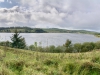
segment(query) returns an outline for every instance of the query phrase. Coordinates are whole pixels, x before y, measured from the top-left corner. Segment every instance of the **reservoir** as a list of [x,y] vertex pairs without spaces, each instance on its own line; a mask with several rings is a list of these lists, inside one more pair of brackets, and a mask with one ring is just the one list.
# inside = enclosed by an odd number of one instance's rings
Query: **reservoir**
[[[67,39],[71,40],[73,44],[76,43],[92,42],[95,42],[100,41],[100,38],[93,36],[95,35],[84,34],[70,33],[20,33],[20,36],[24,37],[27,44],[27,45],[31,45],[35,43],[33,42],[37,42],[38,44],[38,46],[48,46],[53,45],[57,46],[62,45],[66,42]],[[6,40],[11,41],[10,38],[13,34],[14,33],[0,33],[0,42],[3,41],[8,41]]]

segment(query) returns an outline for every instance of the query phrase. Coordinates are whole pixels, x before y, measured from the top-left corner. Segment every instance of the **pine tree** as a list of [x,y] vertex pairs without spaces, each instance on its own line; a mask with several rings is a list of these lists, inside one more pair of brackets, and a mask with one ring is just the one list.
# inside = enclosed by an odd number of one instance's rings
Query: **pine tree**
[[12,43],[12,47],[15,48],[24,49],[26,47],[26,43],[24,38],[21,36],[19,36],[19,34],[16,28],[15,31],[15,32],[11,38]]

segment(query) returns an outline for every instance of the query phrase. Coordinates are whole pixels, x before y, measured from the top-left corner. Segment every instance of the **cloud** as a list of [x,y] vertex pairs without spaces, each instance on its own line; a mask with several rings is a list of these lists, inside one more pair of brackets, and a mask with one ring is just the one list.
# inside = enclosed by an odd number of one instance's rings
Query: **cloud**
[[0,0],[0,2],[4,2],[4,0]]
[[21,22],[22,23],[26,23],[27,21],[27,19],[26,19],[24,14],[20,12],[20,8],[17,6],[15,6],[9,9],[7,8],[0,8],[0,21],[1,25],[0,23],[1,27],[3,23],[4,24],[7,25],[5,24],[9,25],[7,24],[13,24]]
[[7,8],[0,8],[0,13],[8,13],[15,12],[19,12],[19,10],[20,10],[18,6],[15,6],[9,9]]
[[14,1],[16,0],[9,0],[8,2],[13,4],[15,3],[17,3],[17,6],[14,6],[10,8],[0,8],[0,21],[1,23],[5,23],[6,26],[6,24],[8,25],[13,24],[18,26],[18,24],[21,24],[22,26],[27,25],[25,26],[38,27],[54,27],[70,29],[84,29],[95,30],[99,30],[100,28],[100,22],[99,24],[100,16],[100,0],[19,0],[16,2]]
[[[32,22],[30,23],[34,22],[32,23],[37,22],[37,24],[40,23],[38,24],[43,23],[48,23],[57,24],[62,23],[63,20],[61,19],[63,18],[65,14],[63,13],[58,13],[58,11],[54,8],[50,8],[50,13],[42,12],[36,12],[38,11],[34,12],[36,11],[33,12],[33,10],[29,11],[31,10],[24,10],[23,6],[22,8],[17,6],[14,6],[14,7],[7,9],[9,8],[1,8],[0,11],[0,18],[1,16],[0,21],[3,22],[12,22],[10,21],[15,22],[19,22],[23,23]],[[5,15],[7,16],[4,16]]]
[[98,0],[79,0],[81,1],[77,0],[20,0],[20,4],[23,6],[27,6],[30,11],[32,11],[31,15],[32,15],[31,19],[36,21],[39,22],[46,22],[47,24],[50,23],[57,26],[64,28],[67,27],[65,28],[80,29],[88,29],[95,30],[99,29],[99,23],[100,25],[99,21],[100,17],[99,18],[100,14],[99,15],[100,11],[100,1]]

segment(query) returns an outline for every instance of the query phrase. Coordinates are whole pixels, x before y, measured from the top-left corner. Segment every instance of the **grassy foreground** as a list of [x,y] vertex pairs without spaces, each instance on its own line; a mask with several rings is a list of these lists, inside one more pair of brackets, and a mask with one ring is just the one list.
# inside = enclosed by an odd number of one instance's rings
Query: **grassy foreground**
[[29,51],[14,49],[10,48],[0,47],[0,75],[100,75],[100,52],[99,50],[91,51],[93,52],[83,53],[74,53],[76,54],[72,53],[73,54],[65,53],[58,53],[60,54],[52,53],[44,53]]

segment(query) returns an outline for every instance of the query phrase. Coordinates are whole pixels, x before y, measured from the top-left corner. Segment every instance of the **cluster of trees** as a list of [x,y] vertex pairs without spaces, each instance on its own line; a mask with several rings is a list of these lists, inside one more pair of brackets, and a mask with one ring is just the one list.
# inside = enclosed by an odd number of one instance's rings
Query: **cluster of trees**
[[100,49],[100,41],[93,43],[95,42],[90,42],[78,43],[72,44],[71,40],[67,40],[65,44],[62,46],[57,46],[57,47],[53,45],[48,47],[37,47],[37,50],[34,45],[31,45],[27,48],[30,50],[36,51],[36,50],[40,52],[44,52],[55,53],[75,53],[84,52],[88,52],[96,49]]
[[71,53],[76,52],[86,52],[91,51],[95,49],[100,49],[100,41],[93,43],[95,42],[90,42],[78,43],[72,44],[70,40],[67,40],[65,44],[64,45],[66,48],[65,52]]
[[78,43],[72,44],[72,41],[71,40],[67,40],[63,46],[56,46],[58,47],[51,45],[53,46],[46,47],[42,47],[37,45],[37,42],[34,43],[34,45],[27,46],[25,40],[22,36],[20,36],[17,30],[18,29],[16,29],[14,34],[12,35],[11,40],[12,42],[7,41],[5,42],[0,42],[1,47],[2,46],[5,46],[15,48],[23,49],[36,51],[43,52],[59,53],[63,52],[70,53],[82,52],[86,52],[91,51],[95,49],[100,49],[100,42],[95,42],[97,43],[91,42],[87,42],[80,44],[82,43]]
[[44,30],[39,28],[35,28],[23,27],[9,27],[3,28],[5,27],[0,27],[0,32],[13,33],[15,30],[16,28],[18,32],[23,33],[46,33],[48,32]]
[[37,46],[37,49],[34,45],[30,45],[28,48],[28,50],[37,51],[42,52],[55,53],[62,53],[63,52],[64,53],[66,48],[63,46],[57,46],[57,47],[53,45],[46,47]]

